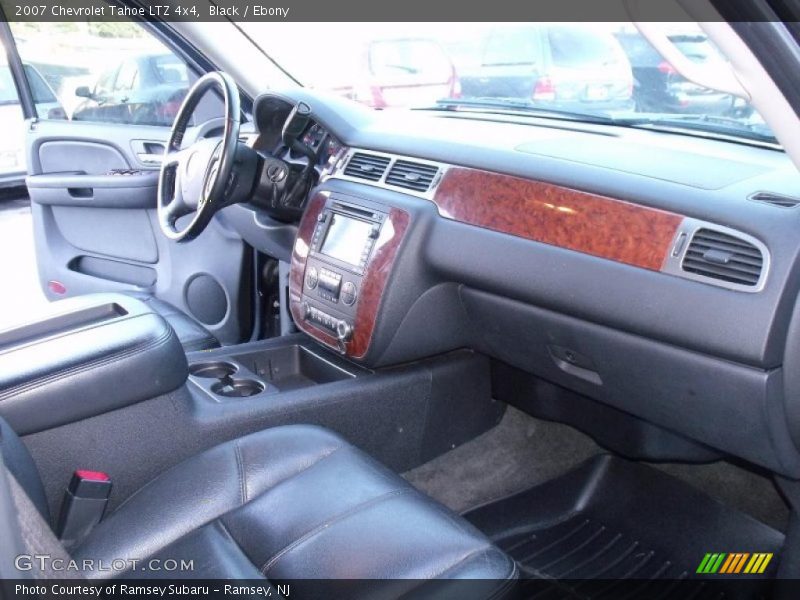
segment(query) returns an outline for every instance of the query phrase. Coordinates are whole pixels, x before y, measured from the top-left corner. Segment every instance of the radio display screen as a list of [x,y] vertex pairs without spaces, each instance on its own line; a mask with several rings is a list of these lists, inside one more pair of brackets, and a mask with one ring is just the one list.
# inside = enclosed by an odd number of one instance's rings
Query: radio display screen
[[321,253],[357,267],[361,260],[361,254],[366,245],[372,227],[370,223],[342,215],[334,212],[320,251]]

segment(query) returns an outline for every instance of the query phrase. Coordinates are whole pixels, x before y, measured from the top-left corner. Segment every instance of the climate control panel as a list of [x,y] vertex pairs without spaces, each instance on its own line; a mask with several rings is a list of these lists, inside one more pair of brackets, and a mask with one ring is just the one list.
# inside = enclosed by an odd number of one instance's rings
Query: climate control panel
[[343,284],[343,274],[326,268],[309,267],[306,273],[305,282],[306,289],[312,292],[316,289],[319,297],[335,304],[341,302],[346,306],[351,306],[355,304],[358,296],[358,287],[352,278],[346,278]]
[[338,318],[312,306],[307,302],[302,305],[303,314],[305,319],[328,329],[342,342],[347,342],[352,338],[353,326],[344,319]]

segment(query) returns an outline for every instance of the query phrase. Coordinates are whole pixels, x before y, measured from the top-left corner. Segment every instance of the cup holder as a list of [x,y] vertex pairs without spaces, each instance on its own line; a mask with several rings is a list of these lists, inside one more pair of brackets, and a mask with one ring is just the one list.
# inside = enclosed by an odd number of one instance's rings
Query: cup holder
[[239,367],[235,363],[224,361],[204,361],[189,365],[189,371],[192,376],[205,379],[217,380],[213,382],[204,383],[203,387],[210,390],[214,395],[230,398],[246,398],[256,395],[265,391],[266,385],[258,380],[242,377],[238,378],[234,377],[239,371]]
[[225,397],[238,398],[243,398],[253,396],[266,390],[264,384],[254,380],[246,379],[234,379],[229,376],[227,376],[211,386],[211,391],[215,394]]
[[191,375],[202,378],[215,379],[224,379],[233,375],[238,370],[234,364],[226,362],[201,362],[195,363],[189,366],[189,371]]

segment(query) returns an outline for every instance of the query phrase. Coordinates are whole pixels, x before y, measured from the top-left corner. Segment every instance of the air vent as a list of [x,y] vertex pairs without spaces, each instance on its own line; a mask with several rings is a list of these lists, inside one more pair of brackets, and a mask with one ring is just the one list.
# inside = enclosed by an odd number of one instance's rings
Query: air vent
[[397,160],[393,165],[386,179],[387,184],[420,192],[424,192],[428,191],[438,172],[438,167],[431,165],[412,162],[404,160]]
[[363,153],[354,153],[348,162],[344,172],[345,175],[356,178],[365,179],[371,181],[379,181],[382,177],[390,161],[390,157]]
[[764,260],[761,250],[751,243],[734,236],[705,228],[696,231],[687,249],[682,265],[683,271],[744,286],[756,286],[760,278]]
[[783,208],[793,208],[800,204],[800,198],[793,197],[771,192],[757,192],[748,197],[753,201],[764,203]]

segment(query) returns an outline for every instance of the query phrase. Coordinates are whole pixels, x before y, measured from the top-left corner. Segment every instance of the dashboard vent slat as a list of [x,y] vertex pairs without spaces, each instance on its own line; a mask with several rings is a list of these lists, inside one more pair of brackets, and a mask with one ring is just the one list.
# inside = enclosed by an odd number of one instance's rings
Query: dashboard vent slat
[[687,272],[744,286],[754,286],[758,284],[764,265],[764,258],[761,250],[749,242],[731,235],[705,228],[696,231],[686,251],[682,264],[682,269]]
[[389,164],[391,158],[383,156],[358,152],[352,155],[345,168],[344,173],[347,176],[373,181],[380,181]]
[[436,166],[419,163],[403,160],[397,160],[393,165],[386,178],[386,184],[422,192],[428,191],[439,170]]
[[800,198],[772,192],[757,192],[748,197],[750,200],[771,205],[782,208],[793,208],[800,205]]

